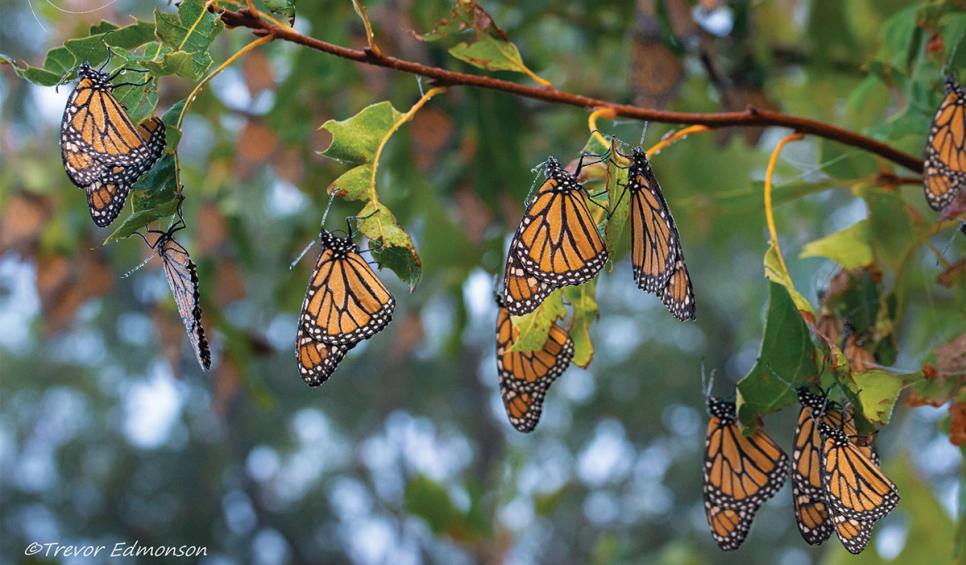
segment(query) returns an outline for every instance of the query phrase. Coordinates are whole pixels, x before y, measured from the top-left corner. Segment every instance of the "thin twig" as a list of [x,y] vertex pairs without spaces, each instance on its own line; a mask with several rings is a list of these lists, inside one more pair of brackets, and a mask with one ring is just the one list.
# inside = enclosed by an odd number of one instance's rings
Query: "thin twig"
[[743,111],[708,113],[694,113],[666,111],[613,102],[551,88],[529,86],[487,76],[448,70],[383,54],[378,55],[368,50],[349,48],[302,34],[289,27],[280,27],[253,15],[245,9],[221,12],[220,17],[230,27],[246,27],[261,35],[271,34],[278,38],[353,61],[392,69],[434,79],[439,85],[454,86],[469,86],[501,91],[520,96],[555,103],[590,108],[612,108],[617,116],[657,122],[718,127],[783,127],[829,139],[873,153],[919,174],[923,168],[921,159],[866,136],[819,121],[750,106]]

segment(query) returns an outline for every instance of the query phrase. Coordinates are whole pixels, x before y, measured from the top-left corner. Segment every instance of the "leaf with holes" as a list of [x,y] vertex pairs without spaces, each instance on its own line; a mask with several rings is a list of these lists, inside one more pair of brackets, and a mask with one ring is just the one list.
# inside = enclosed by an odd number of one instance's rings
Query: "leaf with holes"
[[224,24],[216,14],[208,11],[203,0],[184,0],[178,7],[177,13],[170,13],[155,9],[156,27],[156,35],[161,40],[166,51],[189,53],[192,62],[189,76],[199,80],[212,64],[209,48],[213,40],[224,28]]

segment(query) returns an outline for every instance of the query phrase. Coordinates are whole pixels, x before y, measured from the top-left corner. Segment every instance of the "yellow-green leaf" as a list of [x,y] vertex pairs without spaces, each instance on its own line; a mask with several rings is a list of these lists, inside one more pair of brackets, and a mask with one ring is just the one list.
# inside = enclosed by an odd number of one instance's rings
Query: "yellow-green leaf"
[[874,260],[872,248],[869,243],[869,233],[867,220],[862,220],[847,228],[806,244],[800,253],[799,258],[818,257],[824,257],[834,261],[844,268],[849,270],[869,266]]

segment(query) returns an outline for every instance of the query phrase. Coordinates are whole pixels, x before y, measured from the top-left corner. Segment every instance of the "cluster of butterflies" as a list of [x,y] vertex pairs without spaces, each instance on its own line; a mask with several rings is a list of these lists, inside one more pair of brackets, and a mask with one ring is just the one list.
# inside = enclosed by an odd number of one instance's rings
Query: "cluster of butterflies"
[[[585,187],[578,180],[580,167],[572,175],[551,156],[545,163],[545,180],[527,206],[523,218],[510,243],[504,270],[502,289],[497,295],[496,354],[500,391],[510,423],[521,432],[531,432],[539,422],[544,398],[550,386],[568,367],[575,351],[566,329],[554,322],[543,346],[534,352],[512,351],[520,332],[513,324],[511,316],[522,316],[534,311],[552,291],[565,286],[582,284],[592,279],[607,262],[608,253],[586,201],[589,196]],[[644,151],[638,147],[632,152],[624,194],[630,193],[631,262],[635,281],[642,291],[656,294],[675,317],[683,321],[695,317],[694,294],[679,235],[667,203]]]
[[[103,71],[109,62],[109,57],[100,68],[95,69],[85,63],[77,68],[78,81],[68,99],[61,125],[61,150],[65,171],[72,182],[86,192],[90,215],[97,226],[106,227],[116,219],[123,207],[131,187],[162,155],[165,145],[165,126],[159,118],[153,116],[138,125],[134,124],[113,94],[115,78],[126,69],[120,69],[110,75]],[[148,230],[157,236],[152,244],[144,234],[139,234],[161,259],[162,267],[190,341],[202,368],[208,371],[211,363],[210,349],[203,329],[197,270],[186,249],[173,238],[175,232],[185,227],[179,206],[179,220],[166,231]]]
[[[946,74],[944,87],[945,95],[934,117],[928,137],[925,151],[924,168],[924,184],[926,200],[933,209],[941,212],[947,210],[954,214],[966,211],[966,202],[962,202],[966,185],[966,89],[961,86],[951,74]],[[963,228],[966,232],[966,223]]]
[[863,551],[877,522],[895,508],[899,500],[898,488],[879,470],[879,458],[873,447],[871,436],[859,436],[850,410],[829,399],[824,391],[816,393],[804,387],[797,390],[800,406],[790,470],[788,455],[760,428],[746,437],[736,419],[735,403],[708,396],[707,404],[710,417],[707,429],[704,458],[703,487],[704,505],[712,536],[722,550],[735,550],[744,542],[759,507],[782,487],[791,469],[794,511],[800,533],[807,543],[817,545],[827,540],[834,531],[846,549],[855,555]]

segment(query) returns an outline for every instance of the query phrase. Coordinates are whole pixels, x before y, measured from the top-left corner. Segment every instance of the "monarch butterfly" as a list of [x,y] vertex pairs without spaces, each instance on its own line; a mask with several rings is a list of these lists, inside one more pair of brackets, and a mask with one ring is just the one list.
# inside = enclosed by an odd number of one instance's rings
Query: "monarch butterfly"
[[510,351],[519,335],[519,329],[513,327],[508,309],[500,305],[498,310],[496,335],[497,341],[496,352],[497,366],[501,395],[510,423],[520,432],[530,432],[535,428],[541,415],[543,399],[552,382],[562,374],[569,365],[574,353],[574,345],[565,331],[556,324],[552,325],[547,339],[542,348],[534,352],[528,353]]
[[582,195],[584,189],[577,181],[576,177],[563,169],[555,158],[549,157],[546,163],[546,180],[538,190],[536,196],[528,206],[521,223],[515,234],[511,247],[524,269],[537,278],[552,286],[579,285],[593,278],[606,262],[608,254]]
[[924,178],[924,185],[926,200],[933,209],[939,211],[955,200],[966,184],[966,90],[957,83],[954,77],[947,74],[944,87],[945,96],[934,117],[925,149]]
[[164,146],[164,124],[155,117],[136,127],[113,95],[112,81],[121,70],[110,76],[83,63],[78,70],[78,82],[68,99],[62,121],[61,132],[62,157],[66,172],[73,183],[87,191],[91,215],[97,225],[103,227],[111,223],[122,207],[131,184],[159,158]]
[[707,431],[704,460],[703,487],[704,505],[712,536],[722,550],[735,550],[742,544],[748,533],[755,514],[762,503],[774,495],[782,487],[788,472],[788,457],[777,444],[760,429],[749,437],[744,436],[736,419],[735,403],[708,396],[707,405],[710,416]]
[[834,528],[829,518],[829,511],[822,479],[821,463],[822,459],[822,443],[817,423],[824,423],[833,427],[843,426],[853,443],[872,461],[878,466],[878,457],[869,441],[857,435],[854,420],[843,421],[843,412],[838,403],[828,400],[824,394],[818,395],[801,386],[798,390],[798,397],[801,408],[795,432],[795,440],[792,462],[792,481],[794,510],[799,531],[806,542],[813,545],[821,544],[830,536]]
[[534,311],[555,288],[530,274],[523,267],[515,255],[515,250],[512,244],[506,262],[503,284],[503,290],[499,299],[511,315],[519,316]]
[[322,228],[320,235],[322,250],[309,282],[299,318],[299,329],[297,341],[297,355],[301,376],[310,386],[317,386],[329,376],[346,351],[359,342],[376,334],[390,322],[395,305],[395,299],[360,254],[353,240],[350,224],[347,237],[340,238]]
[[822,484],[825,491],[830,516],[837,535],[847,550],[854,554],[860,553],[869,541],[872,529],[877,521],[894,509],[900,499],[897,487],[879,469],[860,447],[851,441],[843,426],[835,427],[820,421],[818,428],[822,439]]
[[662,191],[643,150],[636,146],[633,151],[633,161],[629,168],[627,189],[630,193],[631,257],[634,278],[640,289],[660,295],[663,294],[677,266],[679,245],[679,235]]
[[162,267],[176,304],[180,316],[199,363],[204,370],[209,370],[211,362],[210,350],[201,321],[202,316],[197,269],[188,252],[183,246],[173,239],[173,234],[184,227],[183,221],[159,236],[153,246],[162,261]]
[[151,152],[151,158],[132,167],[127,168],[115,166],[101,178],[85,188],[90,213],[93,220],[97,226],[104,227],[113,222],[122,210],[132,182],[150,167],[162,153],[164,148],[164,124],[157,117],[152,117],[139,126],[139,130],[149,138],[148,145]]

